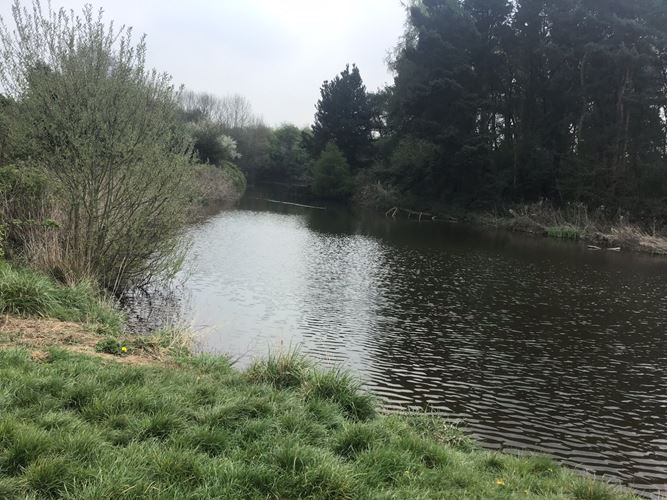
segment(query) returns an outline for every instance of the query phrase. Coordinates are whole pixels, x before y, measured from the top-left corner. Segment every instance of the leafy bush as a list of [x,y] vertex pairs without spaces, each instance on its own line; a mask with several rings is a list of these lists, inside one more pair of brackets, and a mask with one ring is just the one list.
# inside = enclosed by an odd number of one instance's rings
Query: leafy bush
[[314,194],[320,197],[329,199],[342,200],[349,198],[352,193],[353,187],[353,178],[348,163],[340,149],[333,143],[329,143],[315,164],[313,170],[313,190]]
[[0,67],[0,83],[17,103],[17,128],[20,132],[21,154],[48,173],[49,183],[54,179],[61,188],[62,224],[58,245],[63,274],[76,278],[91,278],[104,288],[118,292],[174,272],[179,265],[180,237],[192,198],[190,142],[178,110],[178,93],[167,76],[145,68],[146,45],[144,39],[134,44],[129,30],[108,25],[87,5],[79,17],[67,11],[43,8],[34,0],[35,9],[14,10],[15,30],[0,24],[0,51],[6,60]]
[[236,141],[224,133],[221,126],[209,121],[192,123],[189,127],[194,140],[194,149],[200,161],[204,163],[221,166],[226,162],[233,161],[241,157],[237,150],[237,145]]
[[192,167],[193,175],[196,186],[198,201],[201,205],[207,205],[211,203],[221,203],[219,202],[232,203],[238,201],[242,196],[246,189],[246,178],[234,164],[227,162],[221,167],[205,164],[196,165]]

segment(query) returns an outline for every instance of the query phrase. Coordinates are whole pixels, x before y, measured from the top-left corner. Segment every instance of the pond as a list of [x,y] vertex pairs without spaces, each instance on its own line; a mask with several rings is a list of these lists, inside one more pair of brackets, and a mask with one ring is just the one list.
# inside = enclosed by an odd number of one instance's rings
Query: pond
[[273,203],[248,196],[237,209],[218,213],[191,230],[192,244],[178,297],[179,317],[202,333],[202,350],[228,353],[242,365],[267,352],[297,348],[326,366],[342,366],[354,371],[389,410],[426,409],[458,422],[487,448],[509,451],[546,453],[571,466],[606,476],[654,497],[667,490],[667,260],[645,256],[589,251],[582,245],[439,223],[399,220],[338,209],[319,210]]

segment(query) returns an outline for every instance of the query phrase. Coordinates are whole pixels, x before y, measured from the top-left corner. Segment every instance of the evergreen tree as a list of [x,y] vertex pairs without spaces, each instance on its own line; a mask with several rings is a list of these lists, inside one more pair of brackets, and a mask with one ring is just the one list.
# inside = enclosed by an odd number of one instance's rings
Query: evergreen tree
[[331,81],[325,81],[321,88],[321,98],[317,104],[317,110],[313,127],[313,137],[312,144],[314,156],[319,156],[331,141],[342,151],[351,167],[357,169],[366,166],[372,158],[373,109],[358,68],[354,65],[350,68],[349,66]]
[[[667,216],[663,200],[667,195],[667,1],[654,0],[415,0],[408,10],[408,28],[393,60],[394,85],[385,92],[390,96],[387,130],[391,138],[383,141],[399,148],[400,155],[387,152],[384,159],[395,174],[397,158],[401,158],[400,169],[410,179],[409,192],[471,206],[549,198],[558,203],[581,201],[593,206],[623,207],[636,210],[639,216]],[[424,149],[430,143],[440,152],[440,161],[410,162],[404,151]]]

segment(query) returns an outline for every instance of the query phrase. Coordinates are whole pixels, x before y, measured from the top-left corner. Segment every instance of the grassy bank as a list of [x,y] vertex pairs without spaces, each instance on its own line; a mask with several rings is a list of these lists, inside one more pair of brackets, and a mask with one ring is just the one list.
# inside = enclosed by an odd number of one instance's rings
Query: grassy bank
[[[347,373],[320,371],[297,354],[266,358],[241,373],[222,357],[193,356],[187,346],[187,338],[177,332],[166,332],[154,337],[125,337],[91,325],[115,324],[97,313],[100,302],[91,295],[71,301],[72,292],[47,280],[39,286],[7,286],[2,282],[2,302],[14,304],[0,325],[0,498],[415,498],[536,498],[614,499],[632,497],[609,486],[575,474],[543,458],[518,457],[482,451],[456,429],[435,418],[424,416],[379,416],[375,402]],[[9,268],[0,278],[23,282],[30,273]],[[91,326],[55,321],[45,316],[87,320]],[[37,290],[44,290],[52,298],[36,302]],[[18,288],[26,302],[16,301]]]
[[91,283],[83,282],[70,286],[63,285],[43,274],[14,266],[0,259],[0,314],[24,317],[34,317],[51,318],[67,322],[87,324],[91,329],[114,336],[121,332],[124,317],[110,300],[105,300]]
[[554,208],[546,202],[515,207],[504,214],[485,214],[472,216],[475,222],[514,231],[541,235],[552,238],[584,241],[594,248],[605,250],[611,248],[634,252],[647,253],[657,255],[667,255],[667,233],[654,227],[648,229],[632,222],[621,216],[614,218],[599,212],[592,213],[582,204],[572,204],[560,209]]
[[372,401],[345,375],[312,371],[298,359],[276,360],[260,363],[244,374],[235,370],[222,358],[189,358],[166,364],[128,365],[51,348],[46,356],[35,357],[26,349],[0,349],[0,497],[135,498],[517,498],[537,497],[595,499],[625,498],[620,492],[562,469],[545,458],[521,458],[480,451],[456,430],[428,417],[377,417]]
[[519,205],[492,213],[463,210],[440,204],[433,204],[428,208],[410,209],[415,200],[404,199],[394,190],[387,189],[380,184],[371,184],[365,186],[357,192],[354,202],[360,206],[385,212],[389,215],[413,218],[417,220],[463,222],[560,239],[584,241],[596,249],[613,249],[667,256],[667,228],[659,226],[655,221],[650,224],[640,224],[632,221],[626,216],[608,213],[604,207],[594,211],[579,203],[572,203],[560,208],[555,207],[547,201],[525,205]]

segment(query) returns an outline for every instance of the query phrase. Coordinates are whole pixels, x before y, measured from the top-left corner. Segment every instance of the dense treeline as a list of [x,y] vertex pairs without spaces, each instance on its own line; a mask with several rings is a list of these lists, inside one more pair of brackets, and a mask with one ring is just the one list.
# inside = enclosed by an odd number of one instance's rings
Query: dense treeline
[[436,204],[486,209],[506,204],[547,199],[559,205],[578,201],[592,208],[602,207],[611,218],[624,208],[638,218],[667,217],[667,205],[667,4],[662,0],[420,0],[409,6],[407,29],[390,62],[396,76],[393,85],[375,94],[367,93],[356,68],[345,70],[337,79],[324,84],[313,131],[316,139],[311,152],[317,156],[329,140],[343,150],[353,172],[359,172],[357,187],[380,180],[386,193],[396,193],[407,202],[423,207]]
[[667,194],[667,132],[664,112],[667,101],[667,4],[661,0],[521,0],[514,4],[505,0],[423,1],[409,9],[409,29],[393,63],[396,77],[389,105],[389,123],[397,136],[426,141],[438,148],[438,157],[447,160],[436,163],[425,182],[417,182],[415,190],[468,203],[487,204],[507,200],[523,201],[546,197],[559,202],[582,201],[592,205],[620,206],[650,211],[664,210],[664,198]]

